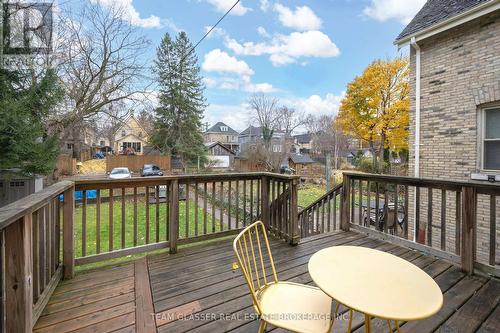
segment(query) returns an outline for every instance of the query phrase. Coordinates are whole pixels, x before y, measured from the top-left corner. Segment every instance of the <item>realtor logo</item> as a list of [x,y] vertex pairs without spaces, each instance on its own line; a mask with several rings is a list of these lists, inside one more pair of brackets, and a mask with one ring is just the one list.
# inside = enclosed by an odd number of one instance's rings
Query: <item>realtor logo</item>
[[46,2],[8,2],[2,1],[2,55],[32,55],[49,54],[52,50],[53,12],[53,4]]

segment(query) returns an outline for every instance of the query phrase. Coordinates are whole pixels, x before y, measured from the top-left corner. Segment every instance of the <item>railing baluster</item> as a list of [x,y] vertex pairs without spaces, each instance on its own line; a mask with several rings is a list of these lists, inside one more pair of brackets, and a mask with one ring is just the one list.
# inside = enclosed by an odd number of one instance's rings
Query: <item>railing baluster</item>
[[254,195],[253,193],[254,189],[253,184],[253,180],[254,179],[250,180],[250,214],[251,218],[250,223],[253,223],[254,221],[254,201],[253,203]]
[[394,234],[397,236],[399,236],[399,228],[398,230],[399,224],[398,214],[399,206],[399,197],[398,184],[395,184],[394,197],[394,217],[393,215],[394,221]]
[[388,233],[388,218],[389,218],[388,214],[389,210],[388,211],[389,201],[388,194],[388,190],[387,188],[389,184],[384,182],[383,187],[384,203],[383,214],[385,221],[383,221],[384,223],[384,233]]
[[405,219],[404,224],[404,235],[405,239],[408,239],[409,219],[409,186],[405,186],[405,196],[404,201],[405,199],[404,214],[405,214],[404,219]]
[[169,182],[168,190],[169,206],[169,242],[169,252],[172,254],[177,253],[177,241],[179,237],[179,184],[177,178]]
[[86,255],[87,241],[86,243],[87,231],[87,226],[86,228],[87,222],[87,195],[85,190],[83,191],[82,192],[82,256],[85,257]]
[[42,293],[46,285],[46,241],[47,233],[45,219],[45,209],[41,208],[38,215],[39,219],[40,229],[40,255],[39,266],[40,264],[39,281],[40,290]]
[[330,194],[327,199],[328,206],[327,207],[327,231],[330,232],[331,230],[331,207],[332,201],[331,203],[332,195]]
[[[190,184],[188,180],[187,179],[185,186],[185,238],[188,238],[189,236],[189,225],[190,221],[189,218],[190,214],[189,207],[190,203],[189,194]],[[212,203],[212,205],[212,211],[214,208]]]
[[415,189],[415,198],[416,196],[415,203],[415,230],[416,238],[417,242],[422,243],[422,241],[420,238],[420,187],[417,186]]
[[204,181],[203,186],[204,195],[203,200],[203,214],[204,212],[203,221],[203,233],[206,234],[207,234],[207,195],[208,197],[207,188],[207,183],[208,182]]
[[235,218],[236,222],[235,220],[236,229],[240,228],[239,227],[239,213],[240,209],[239,204],[239,199],[240,195],[239,190],[239,180],[236,181],[235,196],[235,208],[236,206]]
[[[101,251],[101,238],[100,240],[101,234],[101,193],[100,189],[97,189],[96,192],[96,254],[99,254]],[[136,209],[135,212],[136,214]]]
[[496,197],[493,193],[490,196],[490,227],[489,234],[490,232],[489,243],[489,263],[491,266],[495,266],[496,262],[495,262],[496,240]]
[[351,213],[349,222],[351,223],[355,223],[355,180],[353,179],[351,179],[350,187],[351,189],[351,204],[350,202],[351,208]]
[[65,279],[71,279],[74,274],[74,223],[73,219],[74,217],[74,189],[73,187],[64,192],[63,196],[64,200],[63,205],[63,275]]
[[333,229],[334,231],[337,230],[337,196],[338,195],[334,194],[333,199],[334,199],[333,204],[334,211],[333,218]]
[[146,186],[145,189],[145,211],[146,209],[145,216],[145,231],[146,235],[145,236],[145,240],[146,244],[149,244],[150,238],[150,211],[149,202],[150,198],[149,193],[149,186]]
[[133,191],[133,243],[134,247],[137,246],[138,238],[138,217],[137,198],[137,187],[134,186]]
[[246,205],[247,191],[246,184],[246,180],[243,180],[243,226],[246,227],[247,223]]
[[447,197],[446,199],[447,194],[445,189],[442,189],[441,192],[441,241],[440,239],[441,245],[441,250],[446,251],[446,215],[447,201]]
[[427,224],[427,244],[432,247],[432,242],[433,224],[432,226],[433,220],[433,213],[432,209],[433,203],[433,192],[432,188],[428,188],[427,190],[428,194],[428,206],[427,215],[428,219]]
[[358,192],[359,193],[358,198],[358,224],[361,225],[362,225],[362,202],[363,190],[362,181],[360,178],[358,185],[359,185]]
[[261,188],[260,190],[261,183],[261,179],[257,179],[256,184],[257,182],[257,187],[256,194],[257,198],[256,199],[256,206],[257,204],[256,211],[257,211],[256,214],[258,218],[260,218],[261,210],[261,199],[260,201],[261,193]]
[[155,201],[155,220],[156,226],[155,224],[156,237],[155,239],[157,243],[159,242],[160,238],[160,204],[159,206],[160,200],[160,185],[157,185],[155,189],[156,190],[155,193],[156,200]]
[[219,195],[220,199],[220,206],[219,210],[220,214],[220,231],[223,231],[224,229],[224,209],[223,205],[224,201],[224,183],[222,180],[220,183],[220,191]]
[[[40,281],[39,274],[40,276],[40,254],[39,250],[40,244],[39,220],[38,216],[39,212],[35,211],[32,216],[32,225],[33,261],[33,298],[35,302],[38,298],[41,292],[39,283]],[[3,284],[0,284],[0,288],[3,288]],[[0,275],[4,275],[2,272]]]
[[125,188],[122,188],[121,193],[121,249],[125,248],[125,238],[126,232],[125,234],[126,222],[126,192]]
[[370,227],[371,211],[372,211],[371,202],[371,183],[369,180],[367,183],[367,192],[366,217],[365,217],[366,219],[363,224],[364,224],[365,227]]
[[198,201],[199,197],[199,191],[198,187],[199,187],[198,181],[196,181],[194,185],[195,186],[194,199],[194,210],[195,208],[194,215],[194,224],[195,222],[194,228],[195,236],[199,236],[198,235],[199,229],[198,231],[199,218],[198,213],[199,209],[199,205]]
[[376,188],[375,201],[376,199],[375,212],[375,225],[378,230],[380,226],[378,225],[380,224],[379,217],[379,183],[377,182],[375,182]]
[[216,204],[215,206],[216,198],[216,183],[214,182],[212,182],[212,232],[214,233],[216,229],[215,228],[216,223],[215,219],[216,215]]
[[460,191],[456,191],[456,215],[455,236],[455,253],[458,255],[462,254],[461,253],[461,214],[462,210],[461,205],[461,193]]

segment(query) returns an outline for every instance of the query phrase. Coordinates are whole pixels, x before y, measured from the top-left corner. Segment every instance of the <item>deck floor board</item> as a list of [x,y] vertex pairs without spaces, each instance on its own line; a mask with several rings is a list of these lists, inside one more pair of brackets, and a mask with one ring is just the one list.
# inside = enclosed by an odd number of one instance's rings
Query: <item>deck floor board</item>
[[[186,332],[225,332],[244,333],[257,331],[259,323],[256,318],[247,287],[240,271],[232,269],[231,264],[235,261],[230,238],[207,245],[186,248],[173,255],[167,253],[151,255],[140,261],[103,268],[78,274],[74,279],[60,283],[34,328],[34,332],[107,332],[126,333],[139,331],[140,327],[151,327],[159,332],[179,333]],[[402,323],[401,330],[405,332],[476,332],[485,333],[500,331],[499,280],[478,276],[467,276],[456,266],[448,262],[420,252],[371,238],[355,232],[333,232],[303,239],[298,246],[292,247],[280,241],[270,240],[279,279],[306,284],[314,284],[307,270],[308,259],[321,248],[337,245],[348,245],[368,247],[391,253],[417,265],[434,278],[444,294],[445,305],[436,315],[423,321]],[[346,331],[348,310],[341,305],[340,313],[344,314],[334,325],[333,332]],[[354,312],[353,323],[353,332],[364,332],[364,315]],[[385,321],[374,318],[372,324],[372,332],[387,332],[388,328]],[[286,331],[269,326],[268,332],[281,333]],[[149,290],[152,296],[143,297]]]

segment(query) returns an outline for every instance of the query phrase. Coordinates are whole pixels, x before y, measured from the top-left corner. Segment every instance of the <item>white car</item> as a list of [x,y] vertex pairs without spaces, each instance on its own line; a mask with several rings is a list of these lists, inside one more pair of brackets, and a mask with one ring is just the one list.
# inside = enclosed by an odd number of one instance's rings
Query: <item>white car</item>
[[131,178],[132,176],[132,172],[126,167],[122,167],[118,168],[114,168],[109,174],[109,178],[114,179],[122,179]]

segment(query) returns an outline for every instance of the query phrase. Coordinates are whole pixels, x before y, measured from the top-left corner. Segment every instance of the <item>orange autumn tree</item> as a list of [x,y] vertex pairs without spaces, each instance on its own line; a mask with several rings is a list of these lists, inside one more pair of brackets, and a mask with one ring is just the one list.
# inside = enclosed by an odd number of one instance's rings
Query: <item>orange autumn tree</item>
[[409,67],[408,60],[404,58],[398,58],[391,60],[377,60],[373,62],[357,77],[348,85],[346,94],[342,101],[336,123],[337,127],[345,133],[368,143],[373,154],[373,170],[376,170],[376,163],[375,148],[378,147],[379,153],[379,170],[382,171],[384,156],[384,147],[397,152],[408,147],[408,134],[410,102],[409,97]]

